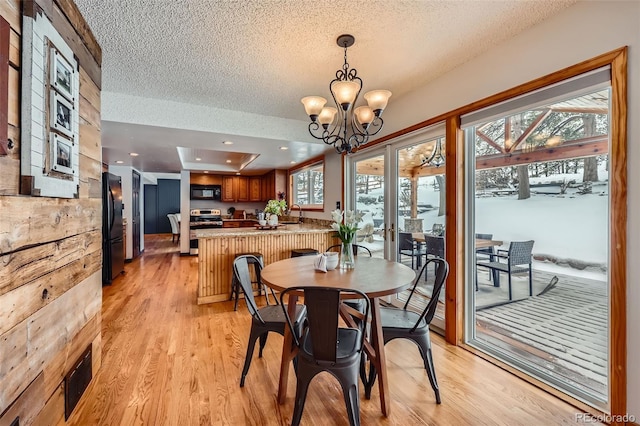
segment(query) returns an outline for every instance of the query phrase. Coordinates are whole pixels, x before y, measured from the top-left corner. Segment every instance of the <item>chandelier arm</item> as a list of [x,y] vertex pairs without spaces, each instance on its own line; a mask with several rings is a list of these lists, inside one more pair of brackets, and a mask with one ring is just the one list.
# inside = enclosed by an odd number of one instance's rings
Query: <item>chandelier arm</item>
[[[317,136],[315,132],[317,132],[320,128],[320,127],[317,122],[310,122],[308,128],[309,132],[311,136],[317,139],[322,140],[324,139],[324,136]],[[327,130],[323,130],[323,135],[325,131]]]

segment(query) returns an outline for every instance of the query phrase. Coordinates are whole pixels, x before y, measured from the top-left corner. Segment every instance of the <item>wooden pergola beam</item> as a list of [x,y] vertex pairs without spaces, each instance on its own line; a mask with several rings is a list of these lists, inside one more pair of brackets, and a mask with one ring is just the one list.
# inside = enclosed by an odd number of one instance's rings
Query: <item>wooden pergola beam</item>
[[494,141],[479,129],[476,130],[476,135],[486,142],[491,146],[497,150],[499,152],[504,152],[504,148]]
[[539,127],[543,120],[549,116],[551,112],[550,108],[542,111],[537,117],[519,137],[516,141],[507,151],[512,152],[527,138]]
[[572,158],[588,157],[596,155],[602,155],[608,152],[609,135],[600,135],[567,142],[560,145],[552,147],[540,147],[525,151],[521,151],[511,154],[495,154],[478,157],[476,160],[476,170],[514,166],[538,162],[555,161]]

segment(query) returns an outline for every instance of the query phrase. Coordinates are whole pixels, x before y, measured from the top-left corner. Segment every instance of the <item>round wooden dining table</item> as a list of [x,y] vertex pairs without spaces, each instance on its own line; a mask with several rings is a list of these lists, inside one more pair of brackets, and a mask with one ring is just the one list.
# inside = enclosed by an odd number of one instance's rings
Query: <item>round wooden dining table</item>
[[[315,255],[287,259],[267,265],[260,273],[263,283],[280,292],[290,287],[299,286],[336,287],[363,291],[371,300],[371,333],[369,341],[365,342],[365,350],[371,363],[376,367],[382,414],[388,417],[390,410],[390,397],[384,350],[384,343],[381,324],[379,323],[380,311],[379,297],[395,294],[409,287],[415,279],[415,271],[405,265],[383,259],[361,256],[356,256],[355,269],[337,269],[325,272],[315,271],[314,266]],[[295,350],[290,330],[286,326],[284,338],[278,394],[278,403],[282,404],[286,401],[289,365],[295,355]],[[349,326],[356,327],[352,317],[354,311],[343,304],[340,309],[341,316]],[[290,293],[287,301],[289,313],[293,316],[294,308],[298,298],[298,294]]]

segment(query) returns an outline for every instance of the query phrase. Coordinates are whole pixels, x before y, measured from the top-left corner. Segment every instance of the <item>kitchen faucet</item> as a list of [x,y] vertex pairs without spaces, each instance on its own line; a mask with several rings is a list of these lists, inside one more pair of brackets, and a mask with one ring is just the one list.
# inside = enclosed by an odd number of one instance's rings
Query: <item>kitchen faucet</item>
[[297,206],[299,210],[299,218],[298,223],[303,223],[302,214],[301,206],[297,204],[292,204],[289,209],[289,212],[290,214],[293,209],[293,207]]

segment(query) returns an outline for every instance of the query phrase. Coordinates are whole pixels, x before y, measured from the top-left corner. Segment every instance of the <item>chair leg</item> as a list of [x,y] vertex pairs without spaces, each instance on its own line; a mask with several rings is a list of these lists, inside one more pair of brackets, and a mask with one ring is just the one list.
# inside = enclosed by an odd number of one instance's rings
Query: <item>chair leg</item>
[[509,296],[509,300],[512,300],[512,280],[511,271],[509,271],[508,274],[508,286]]
[[237,311],[238,302],[239,298],[239,284],[234,275],[232,278],[232,287],[231,298],[233,299],[235,294],[234,311]]
[[260,336],[259,341],[260,339],[259,357],[262,358],[263,350],[266,344],[268,336],[268,332],[266,332],[261,335]]
[[416,336],[412,339],[419,347],[421,355],[423,359],[423,363],[429,379],[430,383],[435,394],[437,404],[441,404],[441,400],[435,372],[435,368],[433,362],[433,357],[431,347],[430,337],[428,333],[420,336]]
[[371,398],[371,393],[373,386],[375,383],[377,375],[377,372],[374,365],[371,362],[369,368],[369,373],[367,381],[365,384],[365,396],[366,400]]
[[352,368],[345,368],[338,373],[339,381],[341,385],[349,419],[350,426],[360,426],[360,408],[358,388],[358,372]]
[[533,265],[529,264],[529,292],[531,297],[532,295],[533,290],[532,287],[532,266]]
[[311,381],[315,375],[315,371],[309,371],[309,366],[305,364],[304,368],[298,368],[297,381],[294,410],[292,418],[292,426],[298,426],[300,423],[306,400],[307,391]]
[[253,326],[250,333],[250,335],[247,350],[240,383],[240,387],[244,387],[244,382],[250,366],[254,350],[256,339],[260,336]]

